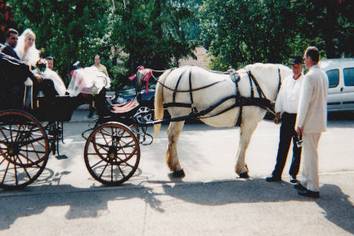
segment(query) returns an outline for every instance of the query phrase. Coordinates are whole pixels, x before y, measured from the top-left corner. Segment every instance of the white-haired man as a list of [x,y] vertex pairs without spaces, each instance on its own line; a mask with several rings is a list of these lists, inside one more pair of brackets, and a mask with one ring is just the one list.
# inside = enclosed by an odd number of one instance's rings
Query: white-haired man
[[303,141],[302,148],[303,159],[302,170],[302,179],[301,184],[295,185],[299,195],[315,198],[319,198],[318,154],[317,149],[321,133],[326,130],[327,122],[327,110],[328,76],[318,67],[319,57],[319,50],[315,47],[308,47],[304,54],[304,61],[306,66],[309,70],[304,78],[301,91],[298,111],[297,116],[297,128],[296,130],[299,137],[302,137]]

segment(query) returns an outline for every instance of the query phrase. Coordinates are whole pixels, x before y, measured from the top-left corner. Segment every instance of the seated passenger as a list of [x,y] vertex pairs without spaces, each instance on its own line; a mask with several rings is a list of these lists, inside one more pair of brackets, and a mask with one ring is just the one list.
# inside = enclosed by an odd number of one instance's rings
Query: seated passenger
[[30,77],[32,81],[36,81],[40,78],[33,74],[28,65],[21,61],[7,55],[0,53],[0,105],[1,109],[14,108],[23,108],[24,86],[24,82]]
[[100,93],[102,89],[106,88],[110,88],[111,81],[110,78],[100,71],[94,66],[89,67],[81,68],[75,68],[71,73],[71,80],[68,87],[68,91],[69,95],[73,97],[79,95],[80,93],[85,94],[96,95]]
[[38,73],[42,78],[44,84],[41,86],[47,89],[51,89],[48,81],[51,81],[54,87],[55,91],[55,95],[63,96],[65,95],[67,90],[63,81],[58,74],[47,66],[47,63],[45,59],[40,59],[37,64],[37,68],[34,73]]

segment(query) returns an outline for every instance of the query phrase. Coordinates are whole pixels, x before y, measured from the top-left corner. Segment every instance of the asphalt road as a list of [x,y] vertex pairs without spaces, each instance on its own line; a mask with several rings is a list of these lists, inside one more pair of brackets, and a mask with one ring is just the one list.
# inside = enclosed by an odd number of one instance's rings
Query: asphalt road
[[[238,179],[234,173],[235,157],[238,141],[239,129],[213,129],[200,124],[186,125],[178,146],[181,163],[187,175],[182,181],[171,180],[168,176],[169,171],[164,162],[167,140],[164,126],[159,140],[151,146],[142,146],[141,162],[137,174],[121,187],[104,187],[92,179],[87,171],[82,157],[84,141],[79,134],[90,124],[86,122],[72,122],[65,125],[65,141],[61,151],[70,158],[61,160],[51,157],[45,171],[36,183],[21,191],[0,191],[0,235],[234,235],[354,235],[354,117],[350,115],[336,115],[330,119],[328,131],[323,134],[320,143],[320,168],[321,198],[316,201],[300,197],[288,182],[288,164],[284,169],[283,183],[274,184],[265,182],[263,177],[270,174],[274,165],[277,147],[279,127],[267,121],[261,122],[255,133],[249,148],[246,159],[252,178],[248,180]],[[80,111],[73,120],[83,120]]]

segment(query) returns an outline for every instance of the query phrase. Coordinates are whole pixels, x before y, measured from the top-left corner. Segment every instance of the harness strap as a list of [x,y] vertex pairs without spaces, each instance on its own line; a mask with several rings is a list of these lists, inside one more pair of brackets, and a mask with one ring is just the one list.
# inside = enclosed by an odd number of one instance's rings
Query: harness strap
[[255,97],[254,96],[254,92],[252,80],[250,76],[248,76],[249,80],[250,87],[251,93],[251,98]]
[[173,107],[182,107],[191,108],[192,106],[192,104],[188,103],[181,103],[177,102],[177,103],[175,102],[171,102],[173,103],[167,103],[163,104],[164,108]]
[[190,95],[190,98],[191,102],[192,112],[195,113],[197,112],[197,110],[194,105],[193,95],[192,82],[191,78],[192,76],[191,77],[192,74],[190,69],[189,74],[189,83],[190,91],[189,89],[190,93],[189,91]]
[[[242,97],[239,90],[239,86],[238,84],[241,78],[236,72],[230,74],[232,81],[234,81],[235,87],[235,102],[234,106],[230,107],[223,112],[225,112],[231,109],[232,108],[239,106],[240,109],[239,112],[238,118],[236,122],[235,126],[240,126],[242,121],[242,107],[243,109]],[[236,73],[237,74],[237,78],[236,75]]]
[[277,91],[279,92],[282,84],[281,79],[280,67],[279,69],[278,67],[278,87]]
[[[192,86],[191,75],[191,71],[189,71],[189,82],[190,90],[182,90],[185,92],[189,92],[190,94],[191,103],[175,103],[175,93],[180,91],[176,91],[178,86],[177,84],[175,90],[171,89],[173,91],[174,91],[174,102],[164,104],[164,108],[173,107],[179,107],[192,108],[192,112],[188,115],[179,117],[170,118],[169,121],[180,121],[193,118],[202,118],[200,119],[210,118],[219,115],[232,109],[236,107],[240,108],[236,126],[241,126],[242,120],[243,106],[257,106],[264,109],[268,110],[272,110],[272,105],[270,100],[266,98],[266,97],[257,81],[250,71],[247,72],[249,76],[249,80],[251,88],[251,97],[245,97],[240,94],[238,84],[241,78],[240,76],[235,77],[235,73],[230,74],[232,80],[235,84],[235,94],[230,96],[225,97],[218,102],[212,105],[206,109],[199,112],[193,107],[194,100],[193,99],[193,93],[191,92],[204,88],[193,89]],[[212,115],[206,116],[205,115],[213,111],[217,107],[229,99],[235,99],[235,103],[227,108]],[[260,97],[254,97],[253,83],[254,83],[258,93]],[[157,124],[162,122],[166,120],[160,120],[150,123],[153,124]],[[209,87],[221,81],[218,81],[203,87]],[[280,71],[278,67],[279,77],[279,83],[281,83]],[[164,84],[160,83],[163,87],[170,89],[166,86]],[[178,84],[182,76],[182,73],[177,83]],[[279,89],[281,85],[278,85],[278,89]]]
[[261,88],[258,82],[255,78],[251,72],[252,71],[248,71],[248,74],[250,78],[251,78],[255,85],[258,93],[259,95],[259,97],[263,98],[267,98],[266,97]]
[[179,77],[176,84],[175,88],[173,92],[173,101],[174,103],[176,99],[176,95],[179,84],[184,73],[184,70]]
[[[204,89],[212,86],[221,82],[227,81],[225,80],[220,80],[222,81],[217,81],[204,86],[192,89],[192,91],[196,91]],[[175,91],[175,89],[169,87],[162,83],[163,82],[157,81],[157,83],[159,83],[162,87],[171,91]],[[189,93],[191,92],[190,89],[186,89],[188,90],[179,90],[175,92],[185,93]]]
[[275,100],[277,99],[279,92],[281,88],[282,82],[281,81],[281,77],[280,68],[278,68],[278,85],[277,94]]

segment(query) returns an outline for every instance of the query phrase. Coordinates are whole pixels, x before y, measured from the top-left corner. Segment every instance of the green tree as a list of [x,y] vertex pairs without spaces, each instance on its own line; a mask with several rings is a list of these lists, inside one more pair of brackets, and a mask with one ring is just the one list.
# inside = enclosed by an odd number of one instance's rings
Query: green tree
[[297,32],[297,37],[290,43],[294,48],[298,48],[300,44],[303,48],[310,44],[316,45],[323,50],[323,55],[330,58],[345,56],[349,57],[354,55],[354,6],[354,2],[350,0],[305,0],[301,1],[290,1],[289,7],[292,14],[296,15],[296,24],[293,31]]
[[354,56],[354,31],[353,8],[354,2],[349,0],[305,0],[301,1],[287,0],[282,1],[268,0],[228,0],[224,1],[218,0],[204,0],[200,13],[201,15],[202,39],[213,56],[213,67],[217,69],[225,69],[230,65],[237,67],[245,64],[257,62],[286,63],[289,57],[295,55],[301,55],[308,45],[317,45],[325,57]]
[[276,63],[281,62],[285,59],[285,55],[289,55],[290,51],[287,42],[287,37],[292,36],[291,26],[293,21],[288,9],[286,1],[265,0],[261,1],[245,0],[237,0],[219,1],[205,0],[201,11],[202,21],[201,26],[203,30],[202,37],[205,43],[213,56],[213,67],[219,69],[225,69],[230,65],[236,67],[246,64],[256,62],[269,62]]
[[13,16],[11,12],[11,9],[6,5],[6,1],[4,0],[0,0],[0,41],[1,43],[5,41],[6,39],[6,32],[8,28],[15,28],[15,23],[13,20]]
[[111,1],[75,0],[48,1],[46,0],[30,0],[26,1],[18,0],[8,0],[8,3],[12,9],[17,23],[20,29],[31,28],[36,34],[36,46],[42,49],[44,55],[53,55],[56,60],[56,67],[62,75],[66,75],[71,64],[78,60],[85,66],[93,65],[93,58],[95,54],[100,53],[103,64],[106,64],[111,72],[113,71],[113,78],[115,78],[121,73],[125,73],[124,68],[120,70],[112,61],[112,47],[119,47],[113,43],[110,39],[112,23],[112,8]]
[[123,7],[118,7],[115,15],[122,16],[117,20],[114,28],[112,37],[118,42],[129,55],[127,64],[129,71],[133,72],[138,65],[144,65],[148,67],[163,69],[168,67],[177,65],[178,59],[192,54],[192,50],[197,46],[198,42],[192,35],[193,33],[198,34],[196,30],[192,32],[193,25],[195,27],[198,21],[193,12],[194,10],[190,3],[194,1],[172,0],[138,0],[134,1],[124,1]]
[[201,0],[190,0],[186,1],[180,0],[138,0],[134,1],[128,0],[121,1],[115,0],[104,0],[100,1],[88,0],[62,0],[58,1],[36,0],[9,0],[8,4],[12,7],[16,21],[21,31],[26,28],[32,28],[37,35],[37,47],[44,49],[44,55],[52,54],[56,59],[56,65],[63,76],[75,60],[80,60],[84,66],[92,65],[94,55],[99,52],[103,62],[108,68],[112,78],[116,78],[115,85],[118,86],[118,82],[123,82],[127,75],[134,72],[138,65],[143,65],[155,68],[164,68],[177,65],[178,59],[191,54],[198,42],[196,38],[199,34],[198,20],[194,12],[197,11]]

